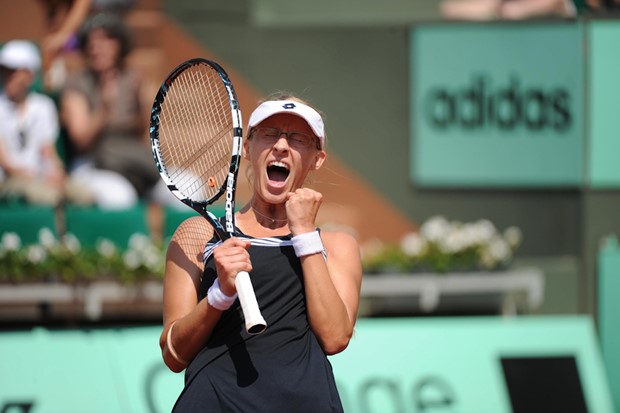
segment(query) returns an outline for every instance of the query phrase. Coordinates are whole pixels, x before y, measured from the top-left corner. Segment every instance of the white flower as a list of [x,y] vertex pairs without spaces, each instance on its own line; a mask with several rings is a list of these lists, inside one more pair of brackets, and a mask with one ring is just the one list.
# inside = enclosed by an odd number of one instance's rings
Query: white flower
[[128,243],[129,249],[134,249],[139,251],[143,251],[147,249],[152,243],[151,239],[147,235],[139,233],[133,233],[129,239]]
[[38,235],[39,242],[42,246],[48,250],[49,250],[53,249],[56,243],[56,238],[53,233],[49,228],[45,227],[39,230]]
[[116,254],[117,250],[116,245],[112,241],[108,239],[102,238],[103,239],[98,239],[96,245],[96,249],[100,255],[106,258],[111,258]]
[[488,243],[493,237],[497,235],[497,231],[495,227],[491,222],[487,220],[481,219],[474,223],[469,223],[464,225],[463,230],[466,234],[467,239],[470,245],[482,245]]
[[434,216],[425,222],[420,228],[420,233],[422,237],[431,242],[438,242],[446,236],[450,230],[450,225],[448,221],[442,216]]
[[440,250],[445,253],[450,254],[461,252],[466,249],[471,245],[470,238],[467,233],[467,232],[462,229],[458,223],[451,224],[448,232],[438,243]]
[[403,252],[407,255],[414,257],[418,257],[422,256],[425,252],[427,248],[427,244],[426,240],[421,237],[418,233],[409,233],[402,238],[401,243],[401,248]]
[[28,247],[27,252],[27,257],[30,262],[34,264],[37,264],[43,262],[47,256],[46,251],[44,247],[40,245],[32,245]]
[[133,250],[128,250],[123,256],[123,260],[126,266],[130,269],[134,270],[138,268],[141,264],[142,262],[140,255],[137,251]]
[[146,252],[144,256],[144,261],[145,265],[149,270],[154,272],[159,270],[159,269],[161,262],[161,258],[157,250],[153,248],[147,251]]
[[499,260],[497,261],[504,262],[508,261],[511,257],[511,251],[509,246],[505,240],[501,238],[497,237],[492,240],[489,246],[489,250],[490,254]]
[[21,240],[18,234],[14,232],[5,232],[2,237],[2,244],[3,248],[7,251],[18,251],[21,247]]
[[514,249],[520,245],[522,241],[522,232],[518,227],[514,226],[509,226],[511,227],[506,228],[503,234],[504,238],[510,247]]
[[511,249],[508,244],[503,238],[499,237],[494,237],[491,241],[482,252],[481,259],[481,264],[486,267],[489,268],[495,267],[498,263],[507,263],[512,257]]
[[81,249],[81,244],[79,240],[75,235],[71,233],[67,233],[62,237],[62,241],[66,248],[71,252],[75,254],[79,253]]

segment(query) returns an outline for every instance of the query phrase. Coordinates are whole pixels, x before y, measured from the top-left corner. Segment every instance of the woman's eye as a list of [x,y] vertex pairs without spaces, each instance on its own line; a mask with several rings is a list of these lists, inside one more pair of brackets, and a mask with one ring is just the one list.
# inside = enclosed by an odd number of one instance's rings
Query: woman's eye
[[308,143],[307,139],[302,135],[301,135],[296,134],[291,136],[291,140],[297,145],[304,146]]

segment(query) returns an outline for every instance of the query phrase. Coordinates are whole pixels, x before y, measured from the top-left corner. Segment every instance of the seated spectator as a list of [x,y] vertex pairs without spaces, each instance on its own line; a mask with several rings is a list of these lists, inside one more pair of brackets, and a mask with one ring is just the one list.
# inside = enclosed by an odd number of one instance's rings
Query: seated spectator
[[153,159],[148,138],[148,130],[153,88],[148,86],[140,74],[125,65],[125,59],[130,50],[130,38],[128,30],[117,15],[109,14],[97,14],[88,19],[81,30],[78,39],[86,64],[85,70],[70,77],[61,96],[62,119],[66,128],[74,156],[71,165],[71,175],[91,187],[101,208],[115,209],[130,207],[140,200],[147,200],[175,204],[179,203],[170,193],[161,180]]
[[41,67],[41,59],[38,49],[33,43],[23,40],[13,40],[6,43],[0,51],[0,73],[3,91],[0,97],[0,198],[22,198],[33,204],[56,206],[66,198],[73,203],[86,204],[93,202],[91,194],[66,178],[64,166],[56,150],[56,141],[59,135],[58,114],[53,100],[45,95],[30,90]]
[[[41,47],[43,56],[44,76],[44,83],[47,90],[56,92],[63,87],[68,72],[72,70],[72,60],[70,56],[77,50],[77,33],[84,22],[90,15],[101,12],[108,12],[123,16],[134,6],[135,0],[38,0],[44,11],[46,20],[45,29],[45,34],[41,42]],[[69,56],[69,61],[65,60]]]

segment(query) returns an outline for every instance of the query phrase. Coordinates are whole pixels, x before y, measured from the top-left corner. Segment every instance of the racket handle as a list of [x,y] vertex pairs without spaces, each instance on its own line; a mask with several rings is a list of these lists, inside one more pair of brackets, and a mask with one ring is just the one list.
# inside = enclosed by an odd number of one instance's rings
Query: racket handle
[[235,282],[239,300],[243,311],[247,331],[251,334],[258,334],[263,332],[266,327],[266,322],[262,316],[257,301],[248,271],[243,271],[237,274]]

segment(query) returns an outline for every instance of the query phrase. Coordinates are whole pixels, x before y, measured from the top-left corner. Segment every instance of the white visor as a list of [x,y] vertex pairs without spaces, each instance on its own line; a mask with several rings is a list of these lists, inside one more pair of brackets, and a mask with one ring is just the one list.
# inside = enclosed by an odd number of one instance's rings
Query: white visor
[[314,133],[320,140],[321,148],[323,148],[325,139],[324,124],[321,115],[314,109],[307,105],[296,101],[286,100],[278,100],[274,101],[267,101],[258,106],[253,112],[250,117],[248,125],[250,129],[256,126],[266,119],[276,114],[283,113],[287,113],[298,116],[304,119],[311,128]]

